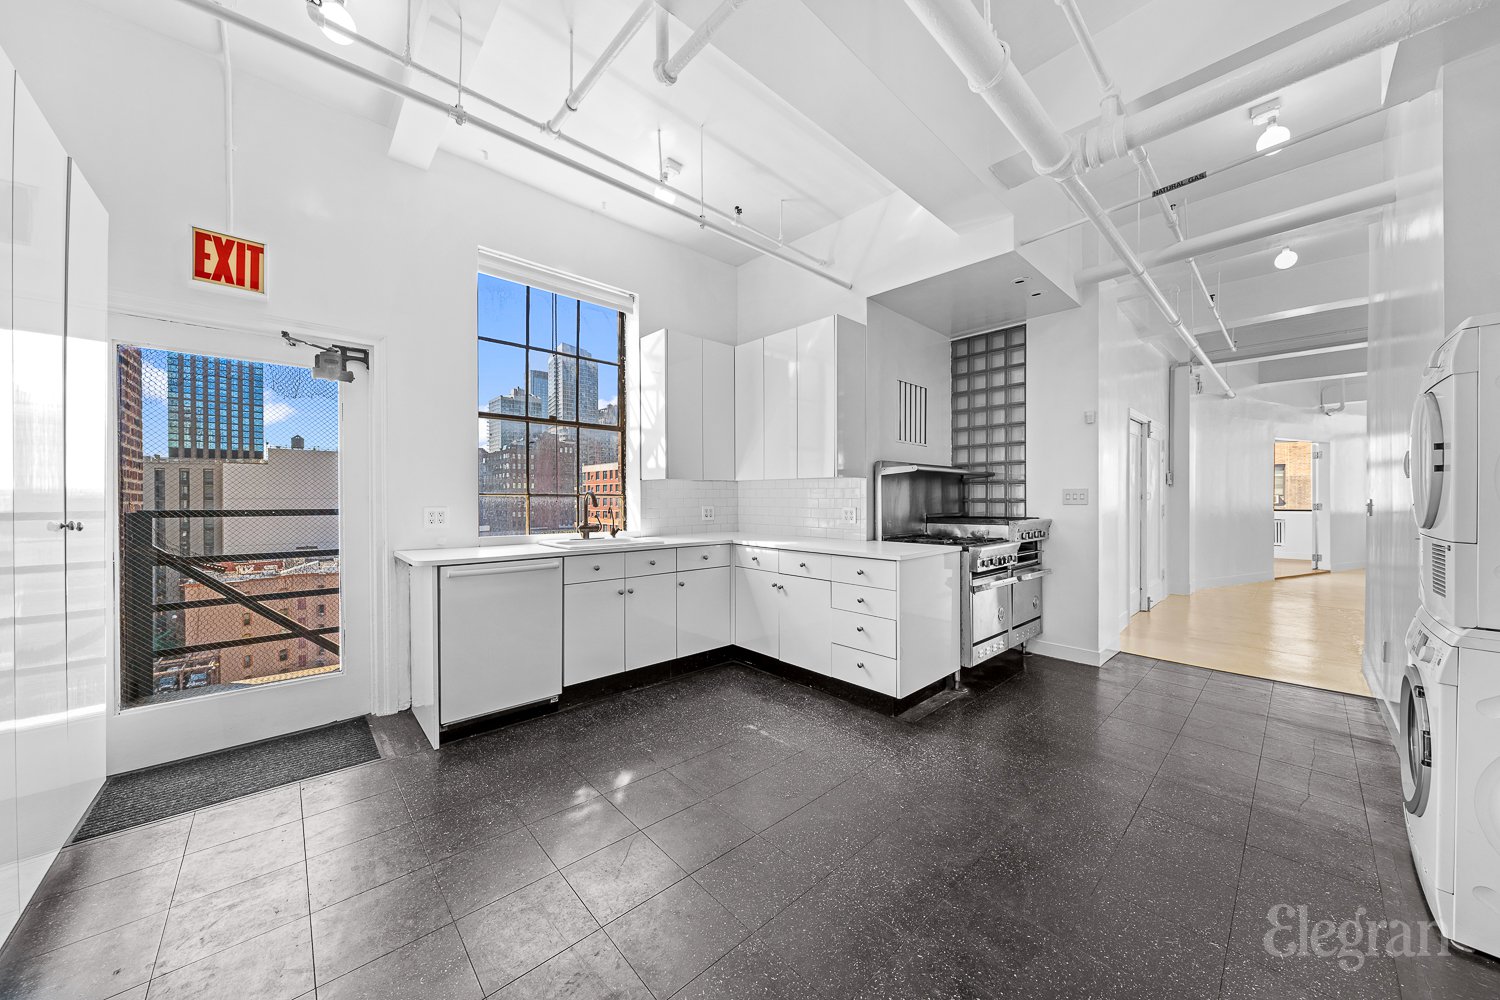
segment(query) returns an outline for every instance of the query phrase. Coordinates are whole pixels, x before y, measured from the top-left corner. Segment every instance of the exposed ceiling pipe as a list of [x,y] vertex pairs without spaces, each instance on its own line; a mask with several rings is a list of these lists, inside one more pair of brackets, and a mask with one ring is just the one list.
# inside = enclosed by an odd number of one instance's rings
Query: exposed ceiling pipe
[[[1188,238],[1179,243],[1141,256],[1143,265],[1152,267],[1184,261],[1189,258],[1282,234],[1312,225],[1371,210],[1394,203],[1397,195],[1396,181],[1384,181],[1369,186],[1212,232]],[[1108,264],[1081,269],[1074,279],[1080,286],[1122,277],[1133,272],[1119,264]]]
[[223,81],[225,155],[226,219],[226,232],[232,234],[235,230],[235,209],[233,73],[227,24],[223,21],[218,21],[218,31],[221,49],[221,61]]
[[1235,394],[1112,221],[1079,176],[1072,144],[1053,122],[1009,56],[1008,47],[998,39],[969,0],[906,0],[907,5],[968,79],[971,91],[981,96],[1029,154],[1038,173],[1052,178],[1092,223],[1108,245],[1130,271],[1172,329],[1229,398]]
[[704,49],[727,20],[750,0],[723,0],[720,4],[682,45],[674,55],[667,56],[667,30],[664,10],[659,16],[657,23],[657,58],[653,68],[658,81],[670,86],[675,83],[686,65]]
[[[760,246],[736,232],[734,228],[702,218],[689,209],[658,200],[650,189],[638,189],[625,181],[567,157],[546,146],[476,116],[462,108],[448,105],[442,100],[352,62],[341,59],[322,49],[279,31],[234,10],[221,7],[212,0],[176,0],[182,3],[332,67],[396,95],[441,112],[462,124],[469,125],[662,209],[673,213],[748,248],[783,261],[847,289],[854,287],[850,282],[790,255],[783,250]],[[532,122],[538,130],[545,127],[542,122]]]
[[[1054,0],[1067,20],[1078,43],[1095,76],[1101,90],[1101,120],[1107,122],[1115,121],[1124,114],[1124,107],[1117,86],[1105,67],[1095,41],[1084,20],[1075,0]],[[1210,292],[1196,261],[1189,259],[1188,263],[1194,278],[1230,350],[1237,349],[1233,338],[1223,320],[1214,294]],[[1132,157],[1149,190],[1154,192],[1163,187],[1146,150],[1144,146],[1132,150]],[[1175,239],[1180,243],[1185,237],[1176,208],[1163,193],[1156,198],[1160,212]]]
[[573,113],[577,111],[581,103],[625,47],[646,23],[655,7],[655,0],[643,0],[605,48],[594,64],[566,97],[562,105],[546,124],[547,130],[554,134],[559,133],[563,122]]
[[1214,117],[1242,107],[1304,79],[1493,4],[1497,0],[1389,0],[1387,2],[1291,44],[1249,64],[1153,106],[1105,124],[1096,125],[1078,138],[1078,152],[1086,170],[1128,155],[1129,151]]

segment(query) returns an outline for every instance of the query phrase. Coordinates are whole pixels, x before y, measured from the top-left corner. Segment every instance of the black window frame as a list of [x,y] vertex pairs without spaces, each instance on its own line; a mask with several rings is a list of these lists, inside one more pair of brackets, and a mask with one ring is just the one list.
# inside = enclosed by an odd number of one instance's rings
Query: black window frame
[[[527,284],[479,269],[476,273],[476,302],[479,276],[488,276],[523,288],[526,294],[522,312],[525,328],[520,341],[479,334],[476,313],[476,352],[480,342],[521,349],[523,353],[523,378],[529,382],[521,387],[528,400],[531,357],[535,354],[570,359],[574,362],[574,420],[541,416],[525,415],[503,414],[483,409],[484,401],[476,400],[478,420],[515,422],[524,426],[524,491],[485,492],[476,481],[477,495],[481,502],[487,498],[521,498],[524,502],[524,529],[520,535],[559,534],[574,531],[574,527],[533,529],[532,499],[569,499],[573,501],[576,521],[582,521],[583,473],[583,433],[588,430],[612,432],[618,436],[619,504],[619,530],[625,530],[628,524],[625,493],[627,457],[625,443],[627,397],[626,386],[626,313],[614,308],[617,319],[617,361],[585,357],[582,351],[581,298]],[[532,429],[534,425],[572,429],[575,437],[575,492],[571,494],[534,491],[530,488],[532,471]],[[580,314],[573,325],[578,332],[578,341],[573,352],[534,345],[531,336],[532,310],[531,296],[536,291],[579,304]],[[579,382],[586,360],[603,367],[612,366],[617,370],[617,419],[614,425],[581,420],[577,403]],[[480,538],[520,537],[514,534],[488,533]]]

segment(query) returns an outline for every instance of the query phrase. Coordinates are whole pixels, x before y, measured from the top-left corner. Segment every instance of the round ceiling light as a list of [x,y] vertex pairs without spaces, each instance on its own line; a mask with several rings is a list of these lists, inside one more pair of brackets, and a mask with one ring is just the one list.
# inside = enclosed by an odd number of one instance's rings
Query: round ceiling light
[[1292,137],[1288,128],[1282,125],[1273,117],[1265,129],[1258,138],[1255,147],[1257,152],[1272,150],[1271,156],[1280,151],[1272,149],[1286,142]]
[[1299,256],[1290,246],[1282,248],[1273,261],[1275,267],[1280,270],[1285,270],[1291,268],[1297,263]]
[[309,16],[329,40],[340,45],[348,45],[353,43],[353,35],[357,34],[357,27],[355,21],[345,5],[345,0],[308,0],[307,9]]

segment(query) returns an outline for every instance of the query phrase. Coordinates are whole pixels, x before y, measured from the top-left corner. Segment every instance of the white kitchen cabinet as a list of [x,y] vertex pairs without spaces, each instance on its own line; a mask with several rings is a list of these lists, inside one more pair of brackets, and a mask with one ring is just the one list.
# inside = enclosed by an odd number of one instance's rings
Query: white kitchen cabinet
[[764,386],[765,382],[764,340],[755,340],[738,346],[734,349],[735,479],[745,481],[761,480],[765,478]]
[[595,582],[564,586],[563,607],[563,684],[572,685],[623,672],[625,665],[626,582],[622,580],[602,580]]
[[776,658],[779,653],[778,633],[779,623],[778,616],[781,605],[778,574],[736,567],[734,581],[735,603],[735,644],[755,652]]
[[730,645],[733,641],[732,588],[731,571],[726,565],[714,568],[677,572],[676,577],[676,636],[678,656],[686,656]]
[[763,401],[764,453],[764,478],[768,480],[797,478],[797,409],[798,399],[797,376],[797,352],[798,336],[796,328],[764,338],[764,384]]
[[833,316],[798,326],[796,364],[797,405],[796,414],[796,466],[798,478],[832,478],[837,466],[836,441],[838,403],[837,394],[837,333]]
[[732,479],[734,474],[734,348],[671,330],[661,330],[640,338],[639,392],[636,404],[640,429],[639,464],[642,479]]
[[829,673],[831,620],[831,586],[828,581],[795,577],[778,574],[779,615],[778,620],[779,646],[778,658],[799,667],[825,675]]
[[627,579],[624,607],[624,669],[632,670],[673,659],[677,654],[676,574],[667,573]]
[[[557,697],[563,685],[563,607],[562,560],[544,559],[442,568],[439,579],[439,719],[442,726]],[[577,591],[593,585],[580,585],[567,589]]]

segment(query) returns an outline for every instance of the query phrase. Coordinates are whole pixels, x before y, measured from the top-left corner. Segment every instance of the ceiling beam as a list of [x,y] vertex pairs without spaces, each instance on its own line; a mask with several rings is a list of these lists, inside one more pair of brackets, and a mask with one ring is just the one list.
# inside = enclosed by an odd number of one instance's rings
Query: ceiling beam
[[[388,150],[391,157],[423,170],[428,169],[451,122],[450,118],[433,107],[402,97]],[[460,36],[455,26],[433,17],[434,7],[441,11],[448,9],[438,0],[416,0],[411,33],[412,59],[457,78],[460,52]],[[480,53],[494,30],[500,5],[499,0],[470,0],[464,6],[462,63],[468,78],[469,68],[478,64]],[[414,89],[452,104],[458,101],[458,93],[421,74],[405,68],[403,82]]]

